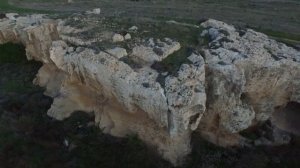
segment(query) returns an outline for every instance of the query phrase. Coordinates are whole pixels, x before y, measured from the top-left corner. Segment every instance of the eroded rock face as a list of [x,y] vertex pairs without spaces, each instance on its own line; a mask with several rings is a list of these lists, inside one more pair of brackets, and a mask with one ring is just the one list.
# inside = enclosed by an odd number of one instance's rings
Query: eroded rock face
[[[222,22],[209,20],[201,25],[205,28],[202,35],[210,38],[209,46],[203,49],[202,55],[196,52],[187,55],[188,63],[182,64],[176,74],[162,73],[151,68],[152,63],[161,61],[181,48],[180,43],[170,38],[160,39],[145,39],[131,47],[125,48],[119,47],[124,43],[130,42],[131,38],[116,41],[112,39],[114,32],[104,31],[96,35],[88,37],[82,35],[87,34],[93,27],[79,29],[73,27],[63,20],[52,20],[43,15],[33,15],[29,16],[19,16],[13,19],[3,18],[0,23],[0,43],[17,42],[25,45],[28,59],[34,59],[45,63],[39,71],[34,83],[46,88],[45,94],[54,98],[53,103],[47,114],[60,120],[70,116],[73,111],[84,111],[95,114],[95,121],[104,132],[117,136],[125,136],[129,134],[138,134],[141,139],[147,143],[156,147],[161,155],[174,164],[178,164],[190,151],[190,136],[193,131],[201,133],[206,139],[219,145],[243,145],[246,141],[237,133],[241,131],[270,119],[275,108],[284,107],[289,101],[300,102],[299,67],[300,53],[294,49],[270,39],[266,35],[249,30],[240,32],[233,27]],[[112,42],[112,46],[104,48],[100,45],[105,41]]]
[[[258,124],[270,119],[276,108],[283,107],[290,101],[294,101],[299,102],[299,86],[300,65],[299,67],[300,52],[292,48],[268,38],[266,35],[250,30],[238,30],[233,27],[222,22],[213,20],[209,20],[201,25],[207,29],[202,35],[207,35],[210,40],[208,48],[204,50],[205,58],[207,65],[206,71],[207,101],[207,110],[199,128],[203,134],[207,135],[206,137],[217,144],[230,145],[234,141],[226,142],[226,136],[231,136],[247,128]],[[240,138],[233,138],[238,141]]]

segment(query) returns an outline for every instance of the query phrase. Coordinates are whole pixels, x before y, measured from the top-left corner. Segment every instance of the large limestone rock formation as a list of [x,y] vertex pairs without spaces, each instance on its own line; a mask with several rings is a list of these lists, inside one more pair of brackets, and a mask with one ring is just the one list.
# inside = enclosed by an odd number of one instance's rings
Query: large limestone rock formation
[[222,22],[213,20],[209,20],[201,24],[207,29],[201,34],[210,40],[208,48],[204,50],[203,55],[207,64],[206,73],[207,107],[207,111],[201,121],[199,129],[209,140],[217,144],[228,145],[240,144],[242,139],[237,133],[245,129],[263,122],[271,118],[276,109],[284,107],[290,102],[300,102],[299,99],[300,52],[283,44],[269,38],[265,35],[251,30],[238,30],[233,27]]
[[[244,145],[248,142],[237,133],[241,131],[270,119],[274,111],[283,108],[290,102],[300,103],[300,53],[294,49],[270,39],[266,35],[250,30],[238,30],[231,26],[219,21],[209,20],[201,24],[205,29],[200,38],[208,38],[209,42],[207,47],[202,48],[202,52],[194,52],[186,57],[190,62],[182,64],[176,74],[156,71],[151,65],[155,62],[159,62],[181,48],[180,43],[170,38],[142,40],[130,48],[121,48],[119,43],[126,43],[132,39],[115,43],[111,40],[115,32],[106,31],[87,37],[93,26],[88,25],[84,28],[79,29],[69,25],[67,21],[50,19],[43,15],[32,15],[30,16],[16,16],[12,18],[2,18],[0,24],[0,44],[8,42],[22,43],[26,48],[27,58],[40,61],[44,64],[36,76],[34,83],[46,88],[45,94],[54,98],[52,106],[48,111],[48,115],[60,120],[70,116],[72,112],[79,110],[95,114],[95,121],[104,132],[116,136],[125,136],[129,134],[136,134],[146,143],[155,147],[162,156],[174,164],[178,164],[191,150],[190,143],[191,133],[194,131],[215,144],[226,146],[231,145]],[[114,46],[107,48],[101,47],[102,41],[109,42]],[[73,20],[79,20],[75,15]]]

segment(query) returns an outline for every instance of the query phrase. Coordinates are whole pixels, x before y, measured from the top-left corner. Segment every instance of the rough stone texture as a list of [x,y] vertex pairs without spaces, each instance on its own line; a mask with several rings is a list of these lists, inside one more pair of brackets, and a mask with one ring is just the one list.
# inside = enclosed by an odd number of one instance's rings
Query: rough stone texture
[[[300,87],[299,82],[300,68],[299,64],[300,52],[284,44],[268,38],[266,35],[254,31],[250,29],[246,30],[238,30],[231,26],[219,21],[209,20],[201,24],[203,27],[207,28],[202,35],[207,34],[210,41],[206,50],[204,48],[205,59],[207,66],[206,70],[207,102],[208,107],[199,129],[205,137],[211,141],[225,146],[230,145],[236,145],[240,144],[240,136],[235,134],[249,127],[263,122],[270,119],[275,109],[279,107],[283,107],[290,101],[294,101],[299,103],[299,91]],[[237,140],[233,142],[232,138]],[[228,142],[226,139],[232,139]]]
[[[175,134],[179,131],[190,130],[194,130],[196,129],[205,110],[206,97],[204,83],[205,79],[205,75],[204,60],[200,55],[193,54],[188,57],[192,62],[192,64],[182,64],[179,70],[177,77],[173,76],[167,76],[165,83],[165,90],[168,102],[169,108],[169,120],[176,123],[169,127],[171,135],[174,133]],[[180,122],[183,126],[175,124]],[[178,130],[183,129],[185,130]]]
[[131,36],[128,32],[124,37],[125,40],[130,40],[131,38]]
[[[210,42],[201,54],[194,52],[186,58],[191,62],[182,64],[176,74],[162,74],[151,68],[151,64],[156,61],[160,61],[181,48],[180,43],[168,38],[161,40],[151,38],[126,49],[119,47],[120,43],[112,43],[109,48],[101,48],[104,41],[121,41],[110,39],[115,35],[111,32],[104,32],[98,37],[92,36],[86,39],[80,36],[90,30],[75,28],[63,21],[47,19],[44,15],[25,16],[19,16],[14,19],[2,18],[0,24],[0,43],[12,42],[21,43],[26,47],[27,58],[40,61],[44,64],[38,73],[34,83],[46,88],[45,94],[54,98],[53,104],[49,110],[48,115],[60,120],[70,116],[72,112],[79,110],[95,114],[95,121],[104,132],[117,136],[125,136],[129,134],[136,134],[149,145],[155,146],[160,154],[174,164],[179,164],[190,151],[190,140],[192,132],[200,133],[203,137],[216,144],[225,146],[232,145],[244,145],[246,140],[237,133],[243,130],[261,123],[271,118],[274,110],[279,107],[283,107],[290,101],[300,103],[300,65],[300,53],[294,49],[270,39],[266,35],[250,30],[237,30],[232,26],[211,19],[201,24],[205,29],[201,35],[209,38]],[[285,142],[274,128],[272,136],[277,142]],[[130,61],[123,61],[132,57],[134,64],[139,64],[138,68],[132,66]],[[157,80],[163,75],[162,83]]]
[[[64,21],[47,19],[42,15],[32,15],[27,17],[18,17],[16,21],[8,19],[1,20],[0,29],[0,42],[22,42],[26,48],[28,59],[34,59],[45,63],[39,71],[34,83],[46,88],[45,94],[54,98],[53,104],[48,111],[48,115],[60,120],[70,116],[73,111],[80,110],[96,114],[95,120],[104,131],[115,136],[125,136],[129,134],[138,134],[140,138],[149,144],[155,146],[161,155],[175,164],[179,163],[182,158],[190,152],[190,132],[196,128],[205,109],[205,90],[203,85],[205,80],[204,61],[200,55],[192,55],[194,63],[190,65],[182,65],[181,77],[169,76],[166,80],[166,90],[155,80],[160,76],[158,72],[147,65],[143,66],[137,71],[133,69],[126,63],[118,59],[127,55],[126,50],[117,46],[112,49],[96,50],[88,46],[95,42],[100,42],[105,39],[92,38],[87,40],[75,35],[84,31],[68,25],[64,25]],[[180,48],[180,43],[165,38],[165,42],[156,41],[164,45],[159,46],[165,57]],[[124,40],[123,35],[122,38],[117,38],[114,42]],[[193,90],[198,87],[197,93]]]
[[124,41],[124,37],[120,34],[117,34],[117,33],[113,35],[112,40],[112,41],[116,43],[116,42],[120,42]]
[[5,16],[10,20],[16,20],[16,19],[18,15],[17,13],[7,13]]
[[126,49],[118,47],[114,47],[116,48],[106,50],[108,53],[115,57],[119,59],[123,57],[128,55]]
[[168,56],[173,53],[177,51],[181,48],[180,43],[179,43],[168,38],[166,38],[162,41],[158,39],[155,42],[153,38],[151,38],[147,40],[144,45],[140,45],[133,48],[133,53],[132,55],[146,63],[151,64],[156,61],[161,61]]

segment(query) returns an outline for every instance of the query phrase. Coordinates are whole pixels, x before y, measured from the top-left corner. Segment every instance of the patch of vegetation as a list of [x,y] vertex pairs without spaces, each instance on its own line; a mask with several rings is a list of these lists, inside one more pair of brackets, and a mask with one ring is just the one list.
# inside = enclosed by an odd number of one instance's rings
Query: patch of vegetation
[[[166,37],[169,37],[173,39],[178,41],[183,46],[196,46],[198,43],[198,37],[199,33],[201,33],[203,29],[202,28],[190,27],[191,26],[178,25],[174,26],[174,24],[167,23],[165,22],[169,19],[161,19],[161,18],[157,20],[149,19],[144,21],[144,20],[138,18],[134,19],[130,18],[124,18],[106,17],[103,21],[101,25],[101,26],[114,31],[117,32],[127,31],[130,27],[134,25],[138,27],[140,29],[138,30],[143,30],[145,31],[138,31],[137,34],[138,37],[149,38],[157,38],[162,39]],[[188,22],[195,23],[191,21],[190,21]]]
[[[172,166],[161,159],[152,151],[136,136],[129,136],[126,138],[115,138],[104,134],[95,126],[88,124],[93,121],[92,115],[82,112],[74,112],[71,117],[63,121],[55,121],[46,116],[45,111],[42,112],[36,107],[25,113],[19,113],[19,116],[12,117],[13,122],[3,118],[3,113],[0,119],[0,164],[5,167],[19,168],[28,167],[37,167],[80,168],[95,167],[116,168],[120,167],[137,168],[141,166],[148,168],[157,167],[157,166],[167,168]],[[7,124],[5,127],[3,124]]]
[[[165,22],[169,20],[165,18],[159,18],[159,20],[150,20],[144,21],[132,19],[126,19],[122,18],[122,20],[115,18],[107,18],[102,22],[104,26],[105,24],[105,29],[109,28],[110,29],[117,32],[127,32],[128,28],[134,25],[140,29],[135,33],[130,33],[134,36],[132,40],[125,44],[130,45],[129,43],[135,43],[136,38],[135,37],[139,37],[143,39],[151,38],[158,39],[162,40],[167,37],[179,42],[181,46],[180,50],[173,53],[163,60],[159,62],[155,62],[151,67],[156,70],[160,72],[169,72],[169,74],[176,75],[176,73],[182,64],[186,63],[188,64],[191,62],[186,58],[194,51],[199,51],[203,46],[207,46],[210,40],[208,35],[202,38],[199,37],[204,28],[200,27],[192,26],[188,24],[177,24]],[[198,24],[194,21],[190,20],[178,20],[184,22],[182,23]],[[158,55],[161,54],[161,51],[154,48],[154,50]],[[127,46],[123,46],[121,47],[128,48]],[[160,78],[159,81],[163,80],[163,78]],[[140,43],[141,41],[136,42]]]
[[261,32],[269,36],[270,36],[283,39],[287,39],[296,41],[300,42],[300,35],[296,34],[294,34],[286,32],[275,31],[270,29],[266,29],[260,28],[250,27],[259,32]]
[[193,50],[192,48],[181,48],[180,50],[172,54],[160,62],[156,62],[150,67],[160,72],[168,72],[173,75],[177,75],[176,74],[182,64],[188,64],[192,63],[186,58],[192,54]]
[[25,49],[23,45],[19,44],[7,43],[6,44],[0,45],[0,70],[3,75],[1,76],[0,85],[0,93],[6,92],[9,93],[14,92],[21,93],[25,93],[29,91],[35,91],[41,89],[32,85],[32,81],[34,78],[37,70],[40,68],[41,64],[33,61],[27,61],[25,53]]
[[1,12],[11,12],[26,13],[49,13],[49,11],[45,11],[39,10],[29,9],[21,8],[13,6],[8,3],[9,0],[0,0],[0,8]]
[[285,44],[290,47],[292,47],[296,49],[300,50],[300,41],[298,41],[287,39],[280,38],[276,37],[271,37],[277,41],[281,42]]
[[27,83],[27,82],[20,80],[16,80],[10,79],[12,80],[8,80],[4,82],[3,81],[2,87],[1,85],[0,90],[5,90],[7,92],[16,92],[20,93],[24,92],[23,93],[33,89],[35,88],[30,84]]
[[3,63],[13,63],[24,62],[26,61],[25,48],[24,46],[20,44],[6,43],[7,44],[0,45],[0,64]]

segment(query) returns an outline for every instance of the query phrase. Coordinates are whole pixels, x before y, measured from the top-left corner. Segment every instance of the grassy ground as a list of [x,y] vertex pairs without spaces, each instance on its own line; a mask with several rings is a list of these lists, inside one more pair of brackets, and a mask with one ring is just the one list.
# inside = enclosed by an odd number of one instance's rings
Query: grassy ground
[[300,22],[300,13],[298,12],[300,7],[300,0],[278,0],[274,1],[262,0],[200,0],[150,0],[140,0],[136,1],[126,0],[74,0],[74,4],[67,4],[61,0],[48,1],[42,0],[25,0],[8,0],[18,6],[24,8],[50,10],[63,12],[78,11],[82,11],[98,7],[102,8],[102,14],[106,16],[127,17],[133,18],[138,17],[144,17],[151,18],[162,17],[174,19],[185,19],[198,20],[202,18],[212,18],[239,25],[249,25],[253,27],[260,27],[264,29],[271,29],[275,31],[286,32],[294,34],[300,34],[299,26]]
[[10,43],[5,43],[7,44],[0,45],[0,52],[1,54],[0,59],[0,63],[10,63],[27,62],[26,57],[25,52],[24,54],[25,49],[23,45]]
[[102,15],[126,20],[130,18],[133,20],[139,20],[143,18],[159,20],[173,20],[196,23],[198,21],[205,18],[211,18],[224,21],[231,24],[244,27],[251,27],[289,45],[300,47],[300,11],[299,13],[300,4],[300,0],[278,0],[274,1],[260,0],[222,0],[185,0],[187,1],[177,0],[168,1],[166,0],[140,0],[136,1],[128,0],[74,0],[74,3],[68,5],[67,0],[55,0],[51,1],[43,0],[0,0],[0,11],[11,11],[25,13],[33,13],[37,12],[46,13],[71,13],[81,11],[89,10],[100,6]]
[[45,10],[33,9],[20,7],[9,4],[9,0],[0,0],[0,12],[10,12],[27,13],[51,13],[51,11],[47,10]]
[[[35,66],[35,64],[26,60],[25,49],[22,45],[18,44],[6,43],[8,44],[0,45],[0,66],[1,64],[0,70],[2,74],[6,74],[7,75],[2,75],[0,81],[0,87],[1,91],[4,90],[7,92],[13,92],[24,93],[33,89],[34,88],[31,83],[30,78],[30,76],[23,76],[19,73],[15,72],[23,71],[28,73],[32,71],[33,71],[32,68],[35,67],[34,71],[35,69],[36,71],[39,67],[40,66]],[[11,66],[20,64],[21,65],[14,68],[16,69],[7,68]]]

